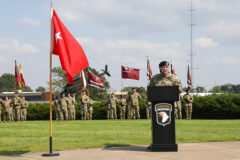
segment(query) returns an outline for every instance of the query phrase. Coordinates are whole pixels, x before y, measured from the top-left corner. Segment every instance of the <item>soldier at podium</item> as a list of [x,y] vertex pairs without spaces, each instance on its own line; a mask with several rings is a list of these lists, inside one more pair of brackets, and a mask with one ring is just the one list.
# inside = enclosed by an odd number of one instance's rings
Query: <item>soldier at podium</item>
[[169,71],[169,62],[167,61],[164,61],[160,62],[159,66],[160,74],[156,74],[151,80],[149,86],[179,86],[179,90],[181,94],[182,91],[182,88],[181,81],[175,74],[171,74]]

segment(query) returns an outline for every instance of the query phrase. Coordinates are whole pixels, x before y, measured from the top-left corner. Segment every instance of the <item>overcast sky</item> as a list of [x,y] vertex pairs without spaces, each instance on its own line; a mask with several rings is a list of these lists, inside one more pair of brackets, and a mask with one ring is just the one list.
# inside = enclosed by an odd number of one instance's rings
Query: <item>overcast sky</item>
[[[112,77],[108,78],[112,89],[117,90],[121,88],[121,78],[120,65],[141,69],[139,81],[131,80],[123,80],[123,86],[147,86],[146,71],[146,56],[149,56],[150,63],[154,74],[159,73],[158,66],[159,62],[163,60],[167,60],[172,62],[176,72],[182,81],[183,86],[186,86],[187,76],[187,66],[190,62],[190,29],[189,25],[190,21],[190,12],[189,12],[191,0],[53,0],[53,6],[62,21],[69,30],[81,44],[88,58],[90,65],[100,71],[107,63]],[[195,69],[193,76],[194,85],[203,86],[209,90],[215,85],[219,85],[228,83],[239,84],[240,51],[240,1],[232,0],[193,0],[193,5],[196,10],[193,14],[194,23],[196,24],[193,29],[193,38],[194,42],[193,50],[195,55],[193,60]],[[19,64],[22,64],[26,83],[34,90],[39,86],[43,86],[47,88],[47,81],[49,81],[50,13],[50,0],[9,0],[0,2],[0,18],[1,22],[0,43],[0,76],[4,73],[10,73],[14,74],[14,60],[16,59]],[[54,55],[53,62],[53,66],[60,65],[59,58]]]

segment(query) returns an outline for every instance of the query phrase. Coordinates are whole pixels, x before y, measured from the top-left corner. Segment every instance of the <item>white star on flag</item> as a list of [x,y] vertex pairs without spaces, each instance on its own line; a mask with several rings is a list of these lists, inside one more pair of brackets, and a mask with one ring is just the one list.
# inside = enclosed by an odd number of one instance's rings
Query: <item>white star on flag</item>
[[55,34],[56,44],[58,39],[62,39],[62,37],[60,37],[60,33],[62,32],[59,32]]

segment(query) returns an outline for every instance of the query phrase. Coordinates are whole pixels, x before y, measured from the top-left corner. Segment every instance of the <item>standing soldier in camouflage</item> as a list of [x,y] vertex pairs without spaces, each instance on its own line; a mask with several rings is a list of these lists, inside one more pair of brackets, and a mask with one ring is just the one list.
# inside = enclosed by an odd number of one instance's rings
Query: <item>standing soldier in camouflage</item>
[[73,100],[75,103],[73,105],[73,120],[76,120],[76,106],[77,104],[75,98],[75,94],[73,94]]
[[128,93],[127,102],[127,117],[128,119],[132,119],[132,111],[133,113],[131,102],[131,97],[130,93]]
[[182,97],[180,93],[179,96],[179,101],[175,101],[174,103],[175,107],[175,119],[182,119],[182,111],[181,113],[182,107],[181,103]]
[[10,107],[11,102],[12,101],[7,98],[9,97],[6,97],[4,101],[1,99],[0,98],[0,103],[3,105],[4,109],[4,117],[3,115],[4,119],[3,117],[4,121],[12,121],[12,117],[10,116],[12,116],[10,112],[11,106]]
[[152,105],[151,107],[151,102],[147,102],[146,109],[146,115],[147,119],[150,119],[152,114],[151,112],[152,108],[151,109]]
[[9,97],[10,105],[10,110],[9,110],[11,121],[14,121],[14,107],[12,97]]
[[87,96],[85,91],[83,91],[83,94],[81,100],[83,105],[82,110],[83,113],[82,117],[83,115],[82,120],[86,120],[88,117],[88,109],[89,101],[89,97]]
[[70,93],[68,93],[67,104],[68,105],[69,117],[70,120],[74,120],[74,106],[76,103],[76,101],[71,97]]
[[19,96],[18,98],[18,93],[15,92],[14,95],[13,103],[15,110],[15,119],[16,121],[20,121],[21,119],[21,100]]
[[111,120],[116,119],[117,119],[117,111],[115,110],[117,110],[116,106],[117,108],[117,103],[119,103],[119,100],[116,98],[114,92],[113,94],[112,92],[111,97],[109,101],[110,107],[110,118]]
[[60,118],[64,116],[59,114],[63,113],[59,110],[61,109],[60,104],[60,96],[57,96],[57,98],[54,102],[55,107],[56,119],[57,120],[63,120]]
[[26,121],[27,120],[26,115],[27,117],[27,111],[28,103],[25,99],[25,97],[22,97],[21,100],[21,121]]
[[133,94],[131,95],[131,99],[133,110],[133,119],[136,119],[134,118],[140,119],[139,106],[139,102],[141,98],[140,94],[137,92],[136,93],[136,88],[131,89],[133,90]]
[[88,119],[91,120],[92,120],[93,108],[93,104],[95,103],[91,98],[89,102],[88,115],[89,116]]
[[182,91],[182,88],[181,81],[175,74],[171,74],[169,71],[169,62],[165,61],[161,61],[163,62],[160,62],[159,66],[160,74],[155,75],[151,80],[149,86],[178,86],[179,88],[179,95]]
[[192,106],[193,100],[194,100],[192,95],[190,93],[190,89],[188,89],[187,92],[183,97],[185,101],[185,103],[186,109],[185,107],[186,113],[186,119],[190,120],[192,116]]
[[123,95],[121,95],[120,104],[121,105],[120,108],[120,119],[125,119],[126,109],[127,102]]
[[63,119],[68,120],[68,115],[67,102],[67,98],[66,98],[64,93],[63,92],[62,97],[60,101],[60,103],[61,113],[62,111],[61,115],[62,115],[61,119],[63,120],[65,120]]

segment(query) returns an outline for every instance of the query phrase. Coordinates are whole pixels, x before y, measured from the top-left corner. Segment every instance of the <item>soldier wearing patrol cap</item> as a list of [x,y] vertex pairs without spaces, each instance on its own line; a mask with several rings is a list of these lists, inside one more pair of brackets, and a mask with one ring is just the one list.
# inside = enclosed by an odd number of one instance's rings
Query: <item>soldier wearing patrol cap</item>
[[21,119],[21,111],[20,113],[21,109],[21,101],[20,97],[19,97],[17,92],[14,93],[13,103],[15,110],[15,119],[16,121],[20,121]]
[[190,120],[192,116],[192,106],[193,100],[194,100],[192,95],[190,93],[190,89],[189,89],[185,92],[187,92],[183,97],[185,101],[185,103],[186,109],[185,107],[186,113],[186,119]]
[[140,112],[139,103],[139,102],[141,98],[140,94],[137,92],[136,93],[136,88],[134,88],[132,89],[133,93],[131,96],[131,99],[133,111],[133,119],[138,118],[136,119],[140,119],[140,115],[139,110]]
[[[169,62],[167,61],[164,61],[160,62],[159,66],[160,74],[155,75],[151,80],[149,86],[178,86],[179,88],[179,95],[182,91],[182,88],[181,81],[175,74],[171,74],[169,71]],[[180,100],[180,95],[179,97],[179,102]]]

